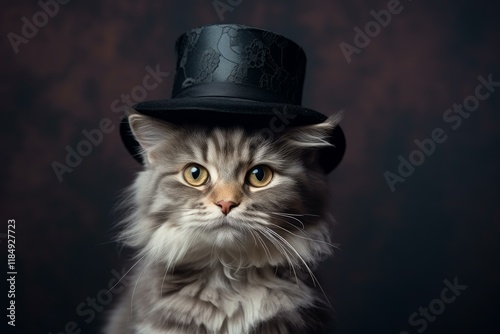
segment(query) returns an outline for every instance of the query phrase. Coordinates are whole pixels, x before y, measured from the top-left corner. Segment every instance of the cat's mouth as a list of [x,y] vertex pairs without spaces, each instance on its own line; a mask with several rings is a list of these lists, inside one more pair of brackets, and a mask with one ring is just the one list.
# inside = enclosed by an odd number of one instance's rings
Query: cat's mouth
[[206,229],[208,230],[215,231],[219,231],[223,230],[228,231],[237,231],[241,232],[241,229],[238,228],[238,226],[234,220],[225,216],[211,223]]
[[203,227],[203,231],[208,235],[210,240],[213,245],[219,248],[227,249],[227,247],[234,247],[236,241],[241,239],[245,232],[239,224],[234,219],[229,219],[225,217],[214,221],[209,224],[209,226]]

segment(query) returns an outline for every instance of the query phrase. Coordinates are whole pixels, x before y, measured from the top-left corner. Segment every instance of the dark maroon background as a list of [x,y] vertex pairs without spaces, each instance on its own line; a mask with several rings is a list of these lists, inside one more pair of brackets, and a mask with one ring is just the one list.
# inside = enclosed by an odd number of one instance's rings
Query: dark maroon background
[[[322,268],[323,285],[336,310],[335,333],[417,333],[407,322],[410,314],[440,296],[444,279],[457,280],[469,287],[430,324],[425,333],[498,333],[500,236],[499,180],[500,88],[454,131],[441,119],[445,110],[474,92],[479,74],[500,81],[499,50],[499,7],[495,2],[403,0],[404,9],[348,65],[339,48],[341,41],[353,43],[355,25],[362,27],[371,20],[370,11],[386,8],[388,1],[254,1],[246,0],[224,15],[224,23],[241,23],[281,32],[303,46],[309,58],[303,104],[327,114],[343,109],[347,112],[342,126],[347,136],[348,150],[340,167],[331,174],[332,210],[338,221],[335,240],[343,246]],[[185,30],[200,25],[221,22],[211,1],[72,1],[60,7],[58,14],[15,54],[6,36],[10,32],[20,33],[23,15],[29,18],[40,8],[34,0],[1,5],[1,80],[2,110],[1,131],[2,163],[0,168],[2,233],[6,233],[7,219],[17,219],[17,317],[17,333],[60,333],[68,321],[75,321],[84,333],[95,333],[101,325],[100,319],[87,324],[75,307],[108,286],[112,269],[122,269],[123,263],[115,245],[109,243],[115,218],[111,210],[121,189],[130,184],[139,167],[122,146],[117,130],[105,135],[102,143],[70,174],[64,174],[64,181],[59,183],[50,165],[54,161],[64,162],[66,144],[74,147],[83,139],[82,130],[96,128],[103,117],[118,125],[118,115],[110,110],[110,102],[141,84],[148,65],[173,73],[157,89],[148,93],[148,99],[169,97],[175,68],[174,41]],[[427,138],[435,127],[442,127],[449,137],[404,183],[396,184],[396,192],[391,192],[382,174],[387,170],[396,171],[400,154],[406,157],[415,149],[414,138]],[[1,239],[2,255],[6,248],[5,239]]]

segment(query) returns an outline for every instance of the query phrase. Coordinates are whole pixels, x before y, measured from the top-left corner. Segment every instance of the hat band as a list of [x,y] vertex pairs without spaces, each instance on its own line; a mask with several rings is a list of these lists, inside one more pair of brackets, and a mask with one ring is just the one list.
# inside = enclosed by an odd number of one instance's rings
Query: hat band
[[209,97],[230,98],[252,100],[261,102],[280,103],[300,105],[300,101],[291,101],[270,91],[257,87],[243,84],[220,82],[213,82],[209,83],[204,83],[188,86],[173,94],[172,98],[205,97]]

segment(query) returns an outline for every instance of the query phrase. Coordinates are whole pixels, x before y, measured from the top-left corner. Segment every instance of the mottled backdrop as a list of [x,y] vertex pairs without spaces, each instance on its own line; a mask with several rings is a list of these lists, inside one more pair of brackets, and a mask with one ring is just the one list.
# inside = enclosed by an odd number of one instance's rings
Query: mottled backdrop
[[[21,1],[1,4],[1,82],[2,110],[1,131],[2,163],[0,168],[2,272],[6,273],[7,219],[16,220],[16,315],[17,333],[96,333],[117,292],[104,293],[130,264],[123,260],[131,255],[110,242],[115,216],[111,210],[121,190],[131,182],[139,167],[123,148],[116,127],[120,116],[115,100],[131,94],[132,101],[169,97],[175,68],[174,44],[176,37],[189,28],[211,23],[241,23],[277,31],[302,44],[309,58],[303,104],[327,114],[343,109],[347,110],[343,126],[349,145],[343,162],[330,178],[334,200],[330,206],[337,219],[335,241],[342,245],[333,259],[324,264],[320,274],[336,312],[332,333],[494,333],[499,331],[500,223],[499,192],[500,83],[499,7],[497,2],[404,0],[398,5],[394,0],[310,1],[223,0],[214,2],[210,0],[170,1],[93,0]],[[156,89],[141,89],[148,67],[172,74],[159,77]],[[80,162],[75,156],[67,167],[68,147],[88,153]],[[86,131],[94,134],[95,145],[82,145]],[[423,141],[427,154],[419,153],[415,140]],[[93,129],[105,129],[101,140]],[[367,29],[369,34],[363,38],[358,31]],[[465,102],[470,112],[457,106]]]

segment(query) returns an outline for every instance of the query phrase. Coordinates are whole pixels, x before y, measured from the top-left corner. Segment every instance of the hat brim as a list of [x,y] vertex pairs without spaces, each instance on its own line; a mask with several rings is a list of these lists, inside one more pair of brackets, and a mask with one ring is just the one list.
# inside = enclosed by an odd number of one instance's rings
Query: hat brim
[[[194,124],[229,126],[238,126],[252,128],[268,129],[272,133],[278,133],[286,127],[316,124],[322,122],[328,117],[314,110],[291,104],[265,102],[234,98],[212,97],[186,97],[161,100],[146,101],[134,105],[133,109],[139,113],[176,124]],[[345,136],[340,126],[336,126],[329,137],[329,141],[333,146],[321,149],[320,156],[320,162],[326,174],[338,166],[345,152],[346,146]],[[142,163],[142,158],[140,154],[140,146],[133,136],[127,119],[123,118],[120,127],[121,137],[128,150],[136,160]]]

